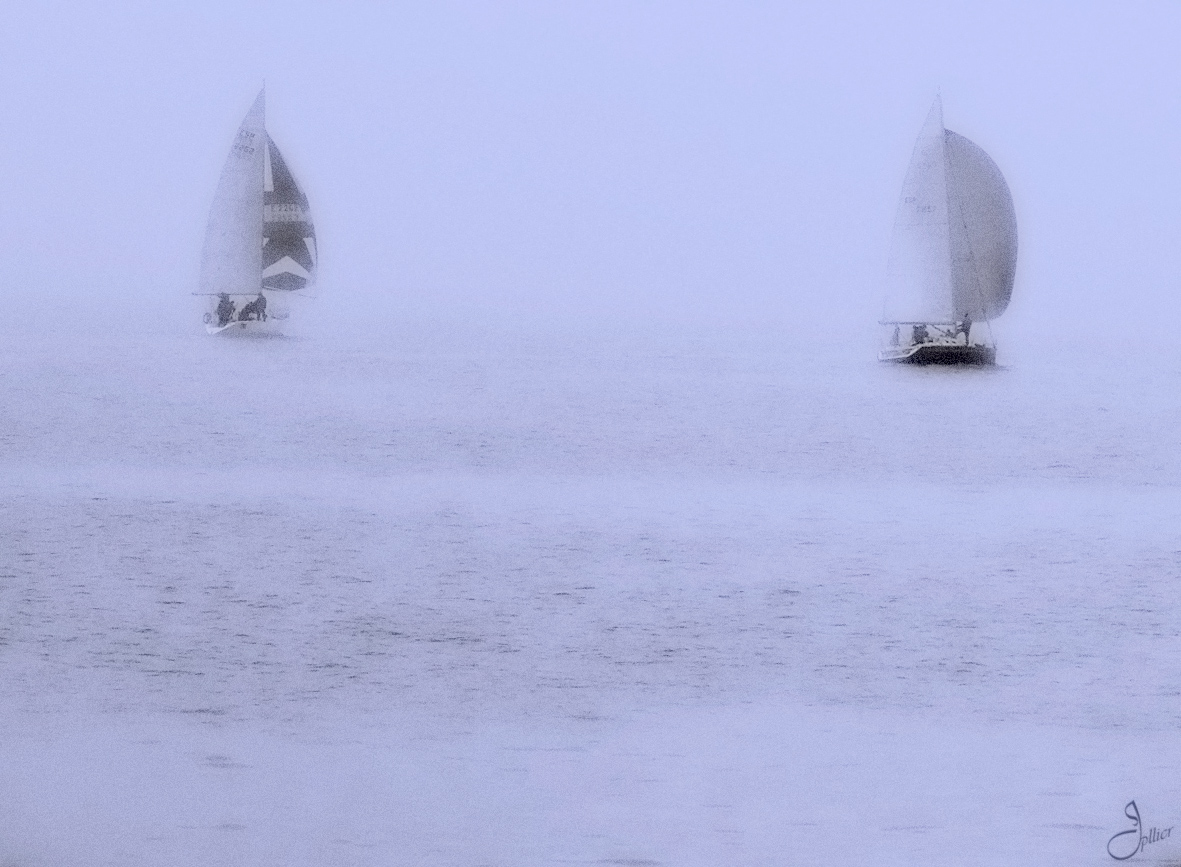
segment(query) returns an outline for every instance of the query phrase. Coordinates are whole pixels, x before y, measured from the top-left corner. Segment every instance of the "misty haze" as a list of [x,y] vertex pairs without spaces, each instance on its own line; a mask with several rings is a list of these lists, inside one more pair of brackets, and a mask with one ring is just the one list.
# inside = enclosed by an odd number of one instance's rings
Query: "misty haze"
[[[1181,860],[1181,669],[1174,599],[1181,562],[1181,348],[1172,311],[1180,277],[1176,6],[700,3],[210,4],[195,9],[15,4],[0,32],[0,534],[0,866],[80,865],[1089,864]],[[963,347],[987,324],[996,365],[919,367],[878,362],[887,299],[894,226],[916,152],[959,137],[988,154],[1008,184],[1019,239],[1011,303],[992,323],[967,322]],[[209,254],[264,281],[236,293]],[[231,159],[242,141],[253,147],[241,182]]]

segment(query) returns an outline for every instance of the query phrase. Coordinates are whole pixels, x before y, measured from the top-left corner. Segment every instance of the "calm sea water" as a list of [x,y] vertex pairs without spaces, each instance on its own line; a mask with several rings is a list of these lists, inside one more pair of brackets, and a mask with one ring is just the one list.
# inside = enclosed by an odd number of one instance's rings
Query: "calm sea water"
[[149,333],[10,325],[0,348],[0,673],[8,780],[0,782],[0,855],[15,863],[789,863],[805,855],[837,863],[971,861],[1102,862],[1129,798],[1150,799],[1157,827],[1181,821],[1181,787],[1143,756],[1181,757],[1181,663],[1178,618],[1181,355],[1167,347],[1149,361],[1003,341],[997,370],[900,369],[876,364],[873,345],[838,346],[767,328],[454,325],[426,320],[277,340],[213,340],[173,322]]

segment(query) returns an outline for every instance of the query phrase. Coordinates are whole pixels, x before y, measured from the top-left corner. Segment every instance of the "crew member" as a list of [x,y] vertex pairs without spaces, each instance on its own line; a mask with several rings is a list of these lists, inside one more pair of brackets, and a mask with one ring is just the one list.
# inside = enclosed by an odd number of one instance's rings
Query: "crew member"
[[219,327],[223,327],[232,321],[235,311],[235,305],[227,293],[219,293],[219,302],[216,311]]
[[960,328],[965,338],[965,346],[970,345],[970,333],[972,324],[972,320],[968,317],[965,317],[961,323]]

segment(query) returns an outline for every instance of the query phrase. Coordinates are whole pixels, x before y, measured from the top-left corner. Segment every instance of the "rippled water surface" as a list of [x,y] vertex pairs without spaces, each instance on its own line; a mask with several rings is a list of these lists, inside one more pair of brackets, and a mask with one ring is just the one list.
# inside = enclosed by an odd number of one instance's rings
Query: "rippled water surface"
[[9,780],[0,782],[0,855],[17,863],[791,863],[803,856],[840,863],[939,863],[952,846],[970,863],[1005,863],[1033,852],[1040,863],[1101,863],[1130,797],[1150,802],[1158,827],[1181,820],[1181,783],[1149,762],[1181,758],[1181,662],[1178,618],[1181,357],[1167,347],[1149,363],[1002,343],[1002,368],[981,371],[886,368],[872,361],[872,347],[803,346],[792,334],[769,328],[462,327],[429,322],[267,341],[209,339],[172,326],[147,334],[11,326],[0,349],[0,674]]

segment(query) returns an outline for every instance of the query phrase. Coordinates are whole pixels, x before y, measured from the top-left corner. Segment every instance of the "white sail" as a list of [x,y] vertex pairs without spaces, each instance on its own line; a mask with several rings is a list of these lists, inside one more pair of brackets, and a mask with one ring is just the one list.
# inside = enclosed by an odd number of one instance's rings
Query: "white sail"
[[915,145],[896,214],[888,268],[885,319],[891,321],[912,321],[929,322],[950,321],[953,316],[951,292],[951,255],[946,174],[945,145],[941,100],[936,98]]
[[1017,231],[1015,213],[1009,189],[998,167],[984,151],[968,139],[948,130],[945,137],[950,210],[954,308],[956,319],[969,318],[974,321],[997,318],[1007,307],[1012,293],[1017,255]]
[[265,127],[265,93],[261,91],[240,127],[223,168],[209,216],[203,250],[200,285],[202,293],[252,293],[259,291],[262,279],[263,187],[264,163],[267,146]]
[[937,96],[916,143],[896,215],[888,269],[885,321],[943,323],[992,319],[1004,312],[1011,296],[1017,255],[1016,219],[1009,190],[999,169],[983,150],[963,136],[943,128],[941,101]]

